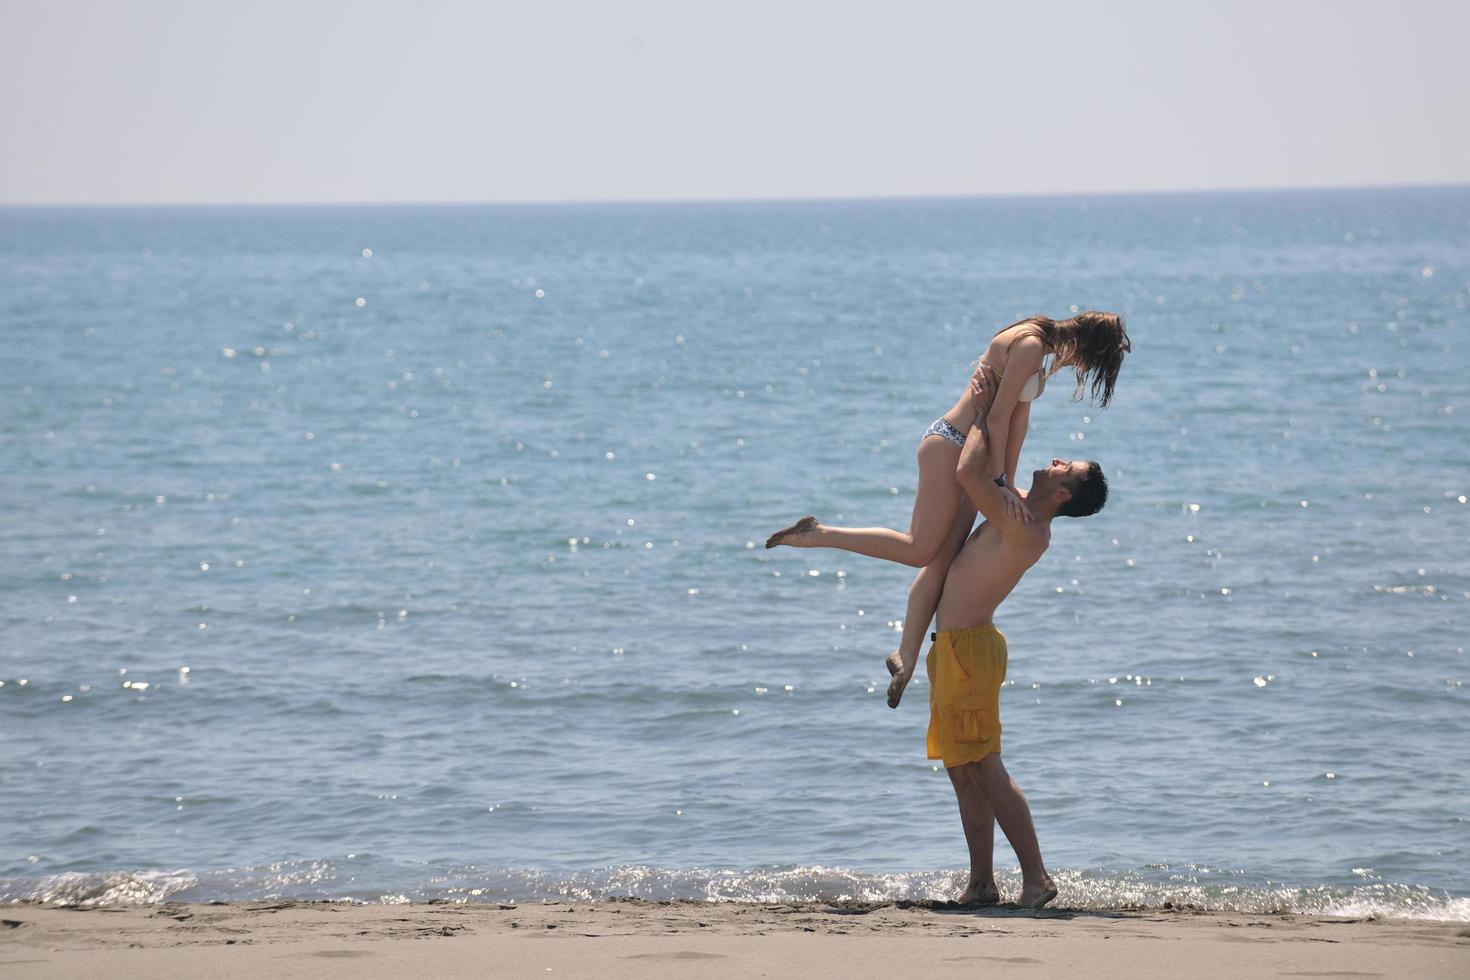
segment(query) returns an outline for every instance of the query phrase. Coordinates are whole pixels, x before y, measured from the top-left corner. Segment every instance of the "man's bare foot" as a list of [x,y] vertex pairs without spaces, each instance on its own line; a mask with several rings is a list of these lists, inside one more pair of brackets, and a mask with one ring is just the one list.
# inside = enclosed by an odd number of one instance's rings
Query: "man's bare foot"
[[960,905],[993,906],[999,904],[999,895],[998,888],[993,879],[983,883],[971,878],[965,890],[955,901]]
[[819,524],[816,517],[808,515],[800,519],[794,524],[771,535],[765,542],[765,548],[770,549],[783,544],[794,546],[798,546],[798,542],[788,538],[800,538],[810,534],[818,528]]
[[1031,909],[1040,909],[1057,897],[1057,890],[1052,879],[1048,876],[1041,883],[1034,885],[1024,884],[1017,904],[1021,907]]
[[892,678],[887,693],[887,703],[890,708],[897,708],[908,683],[912,679],[914,667],[905,665],[899,651],[894,651],[885,660],[885,664]]

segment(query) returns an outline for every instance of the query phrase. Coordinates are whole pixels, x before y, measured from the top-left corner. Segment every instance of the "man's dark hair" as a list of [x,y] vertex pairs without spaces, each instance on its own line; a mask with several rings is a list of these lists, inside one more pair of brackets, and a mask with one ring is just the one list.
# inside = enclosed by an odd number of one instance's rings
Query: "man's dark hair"
[[1101,510],[1106,502],[1108,491],[1108,485],[1099,463],[1090,460],[1086,475],[1077,480],[1075,484],[1067,487],[1071,493],[1071,497],[1057,511],[1058,515],[1070,517],[1082,517],[1091,516]]

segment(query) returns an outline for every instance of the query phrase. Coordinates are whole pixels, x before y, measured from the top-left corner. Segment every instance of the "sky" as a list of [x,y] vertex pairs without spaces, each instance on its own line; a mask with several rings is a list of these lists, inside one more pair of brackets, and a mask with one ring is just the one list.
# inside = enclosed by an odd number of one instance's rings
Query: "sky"
[[1463,0],[1190,0],[871,2],[609,0],[602,2],[215,0],[0,0],[0,204],[627,201],[998,195],[1469,183],[1470,3]]

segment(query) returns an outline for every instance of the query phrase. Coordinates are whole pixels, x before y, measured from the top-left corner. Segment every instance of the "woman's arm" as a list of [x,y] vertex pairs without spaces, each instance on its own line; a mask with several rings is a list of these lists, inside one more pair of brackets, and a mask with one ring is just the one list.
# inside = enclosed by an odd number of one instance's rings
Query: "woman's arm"
[[1018,487],[1017,474],[1020,452],[1029,428],[1030,402],[1020,402],[1011,414],[1006,445],[1005,473],[1009,486]]
[[[1017,343],[1011,352],[992,404],[984,420],[989,452],[989,475],[994,478],[1007,472],[1007,465],[1011,459],[1010,436],[1012,429],[1012,419],[1020,405],[1019,396],[1028,381],[1040,368],[1044,352],[1044,345],[1039,337],[1026,337]],[[1024,410],[1029,414],[1029,406]]]

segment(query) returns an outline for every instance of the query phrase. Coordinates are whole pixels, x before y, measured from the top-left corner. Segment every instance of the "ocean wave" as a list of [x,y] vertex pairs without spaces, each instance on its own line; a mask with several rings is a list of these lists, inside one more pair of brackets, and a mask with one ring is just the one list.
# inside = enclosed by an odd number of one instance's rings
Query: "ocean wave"
[[195,885],[198,879],[187,871],[140,870],[91,873],[69,872],[32,878],[0,878],[0,903],[35,902],[72,906],[135,905],[157,904]]
[[[603,901],[623,898],[768,904],[815,902],[936,902],[951,899],[964,886],[963,870],[875,873],[819,865],[745,869],[701,868],[674,869],[635,865],[577,870],[460,867],[435,870],[384,863],[365,858],[343,862],[305,861],[203,871],[150,869],[0,878],[0,904],[35,902],[70,906],[147,905],[171,902],[306,900],[389,904],[437,900],[455,902]],[[1163,869],[1116,873],[1069,869],[1052,872],[1059,889],[1056,907],[1098,911],[1157,908],[1362,918],[1470,921],[1470,899],[1414,883],[1375,882],[1359,885],[1291,885],[1261,881],[1200,881],[1200,868],[1171,873]],[[996,873],[1002,896],[1020,891],[1019,873]],[[1240,876],[1218,871],[1223,879]]]

